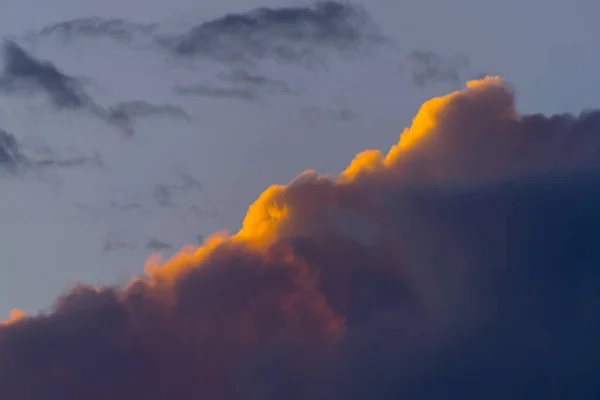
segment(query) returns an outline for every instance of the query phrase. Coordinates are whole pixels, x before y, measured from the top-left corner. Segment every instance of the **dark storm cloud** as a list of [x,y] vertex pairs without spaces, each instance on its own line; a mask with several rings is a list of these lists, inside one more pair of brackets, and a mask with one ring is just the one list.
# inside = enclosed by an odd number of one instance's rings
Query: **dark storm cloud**
[[202,248],[186,249],[163,265],[151,258],[143,275],[124,288],[79,286],[64,293],[45,314],[11,320],[0,326],[0,397],[13,400],[129,399],[289,399],[293,400],[366,399],[561,399],[596,400],[600,392],[600,249],[600,110],[574,115],[521,115],[516,111],[513,90],[496,78],[470,83],[467,89],[427,102],[386,157],[377,151],[362,152],[337,179],[307,171],[286,186],[272,186],[250,208],[239,233],[231,237],[220,235],[209,237]]
[[417,86],[422,87],[431,82],[449,83],[457,87],[461,82],[461,71],[469,66],[470,63],[469,58],[463,55],[453,56],[445,56],[429,51],[421,51],[415,50],[409,54],[408,59],[412,70],[411,75],[413,81]]
[[85,18],[78,18],[53,24],[43,28],[37,34],[37,36],[56,36],[63,40],[71,41],[80,38],[90,38],[107,37],[117,41],[125,42],[129,42],[139,36],[148,36],[152,34],[156,28],[156,24],[140,24],[117,18],[107,19],[96,17],[89,17]]
[[226,62],[251,62],[258,59],[273,59],[289,62],[305,62],[316,56],[319,51],[354,51],[372,46],[384,41],[365,11],[348,3],[332,1],[321,1],[309,6],[299,7],[257,8],[243,13],[231,14],[201,23],[182,35],[158,39],[159,43],[169,48],[177,55],[206,57]]

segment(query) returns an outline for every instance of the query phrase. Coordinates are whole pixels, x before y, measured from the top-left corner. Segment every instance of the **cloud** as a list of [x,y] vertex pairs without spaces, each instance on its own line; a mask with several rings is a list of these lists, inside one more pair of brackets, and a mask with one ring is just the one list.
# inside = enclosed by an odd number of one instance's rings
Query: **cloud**
[[26,157],[22,154],[20,145],[14,135],[1,128],[0,131],[0,168],[9,172],[13,172],[21,166],[26,161]]
[[319,51],[354,51],[374,46],[384,41],[365,11],[348,3],[332,1],[322,1],[303,7],[257,8],[243,13],[231,14],[201,23],[181,35],[159,38],[157,42],[171,50],[173,54],[180,56],[195,56],[213,59],[224,62],[238,62],[247,63],[262,59],[275,59],[281,61],[294,63],[311,61]]
[[59,71],[55,65],[49,61],[39,60],[14,42],[6,40],[4,48],[4,69],[0,81],[0,89],[8,92],[37,90],[45,92],[50,98],[54,106],[60,109],[85,110],[89,112],[94,116],[117,128],[128,135],[134,134],[134,123],[136,118],[157,115],[169,116],[189,120],[190,116],[180,107],[165,104],[155,105],[142,100],[121,102],[106,108],[95,102],[85,91],[80,81]]
[[263,75],[256,74],[252,74],[243,69],[237,68],[225,73],[220,73],[219,76],[222,80],[248,88],[262,89],[262,90],[289,94],[293,94],[294,92],[288,84],[283,81],[273,79]]
[[82,38],[90,38],[107,37],[113,40],[126,43],[130,42],[139,36],[148,36],[152,34],[156,28],[156,24],[141,24],[117,18],[112,18],[108,19],[97,17],[88,17],[84,18],[78,18],[61,22],[47,26],[37,32],[36,36],[41,37],[54,36],[66,41],[70,41]]
[[0,84],[0,88],[4,90],[18,90],[23,88],[44,91],[50,98],[56,107],[76,109],[81,108],[89,101],[89,97],[83,91],[79,83],[73,78],[66,75],[58,70],[56,66],[49,61],[38,60],[13,41],[4,41],[4,66]]
[[135,248],[125,240],[120,233],[113,231],[109,231],[106,236],[102,248],[104,252],[119,250],[130,250]]
[[105,119],[113,123],[118,123],[123,126],[133,133],[135,121],[138,118],[157,116],[161,116],[174,118],[188,122],[191,122],[191,116],[182,108],[178,106],[169,104],[153,104],[149,102],[140,100],[130,101],[120,102],[108,108],[107,112],[102,113]]
[[101,155],[97,152],[93,157],[85,156],[75,157],[63,159],[43,159],[30,163],[30,168],[37,168],[60,167],[76,167],[85,166],[102,167],[104,164]]
[[431,82],[449,83],[455,86],[459,85],[461,82],[460,72],[469,66],[470,62],[469,58],[463,55],[452,56],[443,56],[430,51],[421,51],[415,50],[409,54],[408,59],[412,69],[411,77],[413,81],[417,86],[422,87]]
[[0,128],[0,171],[14,174],[26,172],[43,168],[58,167],[89,166],[102,166],[102,161],[100,155],[96,153],[95,157],[76,157],[63,159],[51,158],[37,159],[26,156],[21,145],[13,134],[6,131]]
[[45,93],[50,99],[53,105],[58,109],[85,110],[113,126],[130,135],[134,133],[130,119],[122,118],[123,112],[114,114],[114,110],[108,110],[95,102],[85,91],[80,81],[63,73],[51,62],[47,60],[39,60],[13,41],[5,40],[4,45],[4,65],[0,80],[0,90],[10,93],[19,92],[31,93],[36,91]]
[[403,398],[416,400],[438,398],[487,399],[575,398],[596,400],[598,393],[600,314],[599,286],[600,190],[600,111],[594,110],[577,115],[520,115],[515,108],[513,91],[500,79],[490,78],[469,83],[466,89],[426,102],[387,156],[377,151],[362,152],[336,179],[307,170],[288,185],[271,186],[250,207],[240,231],[234,235],[218,234],[207,238],[201,248],[188,247],[165,263],[153,256],[148,262],[144,274],[123,288],[78,286],[62,294],[48,312],[5,323],[0,329],[0,397],[14,399],[192,399],[328,399]]
[[250,102],[255,102],[261,99],[260,95],[255,90],[244,88],[223,87],[215,86],[210,86],[202,84],[195,84],[197,85],[183,86],[178,86],[174,87],[174,92],[179,95],[186,96],[198,96],[220,98],[232,98]]
[[156,238],[150,238],[147,243],[146,247],[151,250],[158,251],[165,250],[173,248],[173,246],[167,243]]
[[344,107],[340,108],[336,108],[328,109],[311,106],[309,107],[303,107],[300,111],[304,118],[312,125],[316,123],[326,121],[343,122],[347,122],[352,120],[356,118],[356,114],[351,110]]

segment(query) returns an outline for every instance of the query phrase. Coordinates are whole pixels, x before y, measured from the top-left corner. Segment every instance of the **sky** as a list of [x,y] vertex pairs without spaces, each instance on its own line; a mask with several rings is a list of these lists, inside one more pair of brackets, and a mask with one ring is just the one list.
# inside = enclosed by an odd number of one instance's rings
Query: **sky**
[[[15,304],[30,310],[42,309],[66,283],[82,281],[93,283],[125,281],[138,272],[149,252],[145,242],[154,237],[177,248],[220,229],[237,230],[248,206],[271,183],[285,183],[308,167],[324,173],[338,173],[357,152],[365,148],[385,149],[395,142],[424,100],[458,88],[467,80],[486,73],[502,75],[517,89],[518,108],[524,112],[577,112],[598,104],[600,95],[590,83],[599,67],[593,17],[599,6],[593,1],[504,3],[482,5],[475,1],[444,2],[394,2],[374,1],[364,5],[379,30],[395,44],[350,57],[329,50],[327,65],[309,69],[275,60],[263,62],[254,72],[271,75],[297,91],[296,96],[267,96],[261,106],[249,102],[174,95],[172,85],[202,83],[209,86],[227,66],[206,62],[188,69],[142,42],[131,46],[101,37],[80,37],[67,42],[56,35],[40,35],[26,43],[38,57],[50,60],[66,73],[91,80],[86,89],[96,101],[106,104],[141,100],[157,104],[174,103],[193,116],[191,123],[175,118],[139,122],[135,139],[125,140],[99,120],[74,113],[58,113],[37,97],[2,96],[1,126],[33,147],[61,153],[60,157],[103,157],[103,168],[51,170],[4,181],[3,218],[6,229],[1,246],[7,264],[0,272],[0,309],[6,314]],[[228,1],[202,3],[179,0],[136,7],[134,3],[70,1],[40,2],[8,2],[0,28],[6,36],[32,36],[45,28],[80,17],[118,18],[138,24],[159,24],[162,30],[180,31],[200,22],[262,6],[288,6],[301,3],[275,1],[255,3]],[[411,52],[433,52],[452,68],[458,56],[466,59],[468,66],[460,69],[457,79],[418,85],[411,80]],[[181,172],[201,183],[202,190],[178,191],[182,203],[168,209],[147,205],[148,209],[126,212],[117,209],[151,197],[157,186],[182,185]],[[43,275],[35,295],[22,290],[30,275]],[[124,242],[116,251],[102,251],[106,241]],[[334,122],[344,112],[353,115],[352,122]],[[99,267],[87,261],[95,252]],[[39,267],[40,256],[45,260],[43,269]]]
[[[571,375],[591,336],[558,329],[554,337],[542,325],[555,322],[536,301],[546,304],[555,292],[553,308],[591,314],[593,287],[533,285],[531,294],[512,295],[543,265],[549,265],[545,281],[561,280],[567,249],[555,264],[539,249],[568,241],[570,225],[541,242],[531,238],[595,215],[592,207],[596,140],[564,135],[598,131],[597,114],[541,120],[513,115],[578,113],[600,105],[600,94],[593,83],[600,64],[596,18],[600,5],[595,1],[549,2],[405,1],[380,0],[314,11],[312,3],[292,1],[130,1],[38,1],[7,1],[0,19],[0,32],[4,37],[0,91],[0,139],[19,143],[6,156],[1,174],[0,313],[8,318],[14,308],[33,315],[44,310],[48,316],[8,323],[5,334],[0,324],[0,382],[18,382],[5,391],[16,399],[38,399],[42,392],[68,399],[86,392],[38,369],[42,390],[27,392],[17,384],[33,364],[53,366],[52,360],[29,358],[11,369],[9,360],[40,331],[65,339],[53,327],[57,318],[71,318],[112,329],[114,321],[97,310],[112,301],[140,320],[122,329],[135,338],[149,332],[172,344],[194,335],[210,338],[167,352],[155,343],[143,343],[124,359],[141,364],[137,351],[150,355],[150,365],[173,362],[195,373],[165,376],[165,391],[178,387],[180,399],[190,398],[189,382],[201,380],[213,398],[276,398],[299,375],[305,384],[298,398],[369,395],[375,386],[418,399],[436,395],[423,389],[429,382],[464,395],[465,385],[438,376],[449,376],[447,364],[463,358],[465,375],[492,357],[512,366],[531,335],[547,340],[526,355],[525,371],[550,358],[540,378],[560,377],[557,390],[572,392],[574,382],[591,393],[584,378],[592,367]],[[516,344],[507,350],[501,334],[491,335],[480,345],[492,354],[467,352],[461,347],[472,332],[481,335],[489,318],[491,327],[520,326],[506,333]],[[333,267],[340,262],[360,270],[362,265],[402,266],[401,278],[364,274],[364,286]],[[116,376],[93,382],[97,398],[139,393],[138,381],[110,384]],[[224,230],[235,236],[208,240],[204,252],[179,257],[156,269],[155,252],[167,259],[188,244],[197,248],[213,234]],[[524,221],[505,244],[498,235],[506,221],[486,206],[493,203]],[[194,315],[217,332],[253,332],[219,341],[185,319]],[[407,380],[396,386],[364,370],[369,362]],[[246,397],[226,392],[221,382],[238,367],[243,371],[235,380]],[[485,293],[497,279],[504,279],[497,292],[509,300],[490,314],[494,296]],[[401,139],[385,163],[370,152],[347,169],[354,156],[367,148],[386,152]],[[547,343],[575,338],[582,344],[554,354]],[[207,365],[181,356],[186,353],[207,356],[217,372],[203,376]],[[65,358],[67,376],[74,365],[98,377],[86,361]],[[382,328],[386,333],[376,357],[365,351]],[[346,379],[368,376],[357,386],[321,381],[330,376]],[[440,280],[427,267],[440,264],[450,267],[450,276]],[[535,266],[506,276],[497,272],[514,263]],[[505,81],[489,80],[464,90],[468,81],[486,75],[501,76]],[[265,376],[277,369],[284,363],[281,388]],[[273,184],[286,185],[307,169],[324,175],[302,175],[292,185],[263,192]],[[578,175],[557,183],[547,177],[547,171]],[[381,357],[385,347],[398,358],[415,357],[414,364]],[[554,199],[568,198],[576,212],[564,211]],[[249,358],[240,360],[224,349],[238,346]],[[591,279],[587,261],[573,280]],[[437,105],[424,101],[462,89]],[[225,301],[226,297],[249,303],[247,311]],[[290,302],[290,310],[271,310],[276,301]],[[254,387],[247,372],[263,370]],[[595,259],[591,249],[568,249]],[[519,314],[513,311],[520,302],[532,304]],[[142,312],[135,311],[136,296],[143,296]],[[155,330],[162,320],[174,333]],[[290,276],[276,272],[279,265],[289,266]],[[267,319],[257,327],[246,316]],[[310,343],[288,332],[300,329]],[[237,272],[238,264],[259,270]],[[498,384],[492,372],[481,379]],[[263,292],[267,303],[252,303]],[[509,191],[501,183],[517,179]],[[406,253],[396,255],[396,239]],[[505,373],[502,377],[520,382],[518,376]],[[209,344],[221,350],[206,355]],[[492,272],[475,268],[488,263]],[[586,323],[573,317],[573,327]],[[311,276],[315,264],[321,278]],[[539,326],[530,321],[541,313]],[[154,398],[167,395],[155,388]],[[405,304],[419,303],[418,312]]]

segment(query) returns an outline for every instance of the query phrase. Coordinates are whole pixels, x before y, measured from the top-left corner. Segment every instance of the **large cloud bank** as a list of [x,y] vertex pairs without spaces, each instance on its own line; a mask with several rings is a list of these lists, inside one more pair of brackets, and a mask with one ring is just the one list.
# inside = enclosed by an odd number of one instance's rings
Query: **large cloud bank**
[[236,235],[214,235],[199,249],[186,249],[163,265],[156,257],[149,261],[144,275],[123,288],[78,286],[59,297],[50,311],[33,317],[16,313],[0,327],[0,398],[13,400],[176,399],[531,399],[535,398],[598,399],[600,363],[600,207],[600,111],[591,111],[578,115],[520,115],[515,108],[513,91],[500,79],[488,78],[470,83],[466,89],[427,102],[387,155],[374,151],[363,152],[337,179],[306,171],[287,186],[271,186],[249,209],[242,228]]

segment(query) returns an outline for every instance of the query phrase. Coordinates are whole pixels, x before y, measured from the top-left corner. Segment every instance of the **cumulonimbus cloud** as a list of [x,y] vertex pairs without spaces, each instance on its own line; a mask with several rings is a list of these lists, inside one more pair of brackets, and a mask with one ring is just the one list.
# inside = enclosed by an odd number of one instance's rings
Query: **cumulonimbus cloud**
[[144,274],[123,288],[79,286],[62,294],[48,312],[31,316],[17,315],[0,328],[0,397],[17,400],[58,399],[317,399],[411,399],[458,398],[466,399],[597,398],[600,357],[599,239],[600,235],[600,110],[578,115],[520,115],[515,108],[513,91],[498,77],[471,82],[466,89],[426,102],[387,156],[378,151],[363,151],[336,179],[306,171],[288,185],[268,188],[250,208],[239,233],[213,235],[199,248],[186,248],[165,263],[151,257]]

